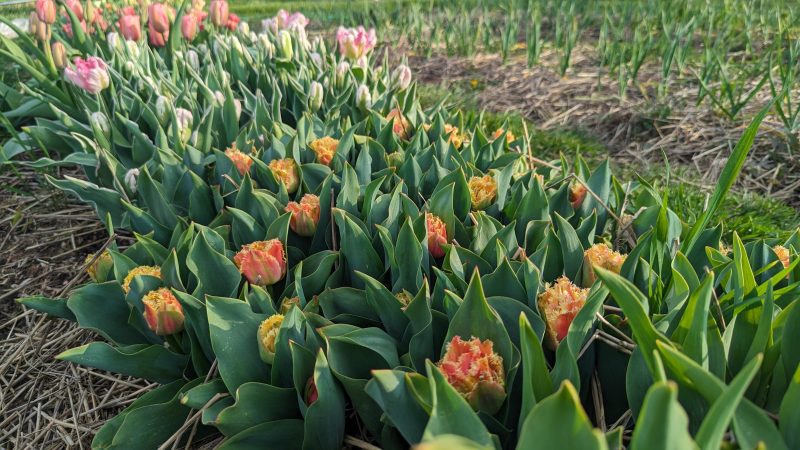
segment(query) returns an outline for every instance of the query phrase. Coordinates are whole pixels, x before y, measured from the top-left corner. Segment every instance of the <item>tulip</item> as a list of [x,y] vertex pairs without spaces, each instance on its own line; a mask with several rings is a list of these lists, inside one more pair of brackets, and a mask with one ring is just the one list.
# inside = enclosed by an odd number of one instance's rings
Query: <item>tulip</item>
[[362,26],[355,28],[348,28],[340,27],[337,31],[336,37],[339,47],[340,54],[350,59],[355,60],[367,55],[375,46],[377,42],[376,36],[374,28],[368,31]]
[[131,192],[135,194],[137,190],[137,180],[140,173],[139,168],[132,168],[126,172],[124,178],[124,182]]
[[586,187],[583,183],[577,182],[571,185],[569,196],[569,200],[573,208],[573,209],[578,209],[586,197],[587,191]]
[[150,45],[154,47],[162,47],[166,46],[166,43],[170,32],[161,33],[157,32],[148,21],[148,36]]
[[212,0],[210,4],[210,12],[211,22],[217,27],[222,27],[227,25],[229,17],[229,11],[228,4],[227,0]]
[[235,144],[234,146],[225,150],[225,154],[231,161],[242,176],[246,173],[248,173],[253,161],[251,157],[243,152],[235,148]]
[[627,255],[623,255],[610,249],[609,247],[603,244],[595,244],[584,252],[584,260],[582,274],[582,283],[583,287],[591,287],[596,278],[593,268],[599,267],[613,272],[619,274]]
[[347,74],[350,70],[350,65],[347,61],[342,61],[337,65],[335,75],[336,86],[341,86],[344,82],[345,78]]
[[168,33],[170,29],[170,14],[167,6],[162,3],[151,3],[148,7],[148,25],[157,33],[162,33],[160,34]]
[[403,90],[407,89],[411,83],[412,75],[411,70],[406,64],[401,64],[393,71],[392,78],[397,87]]
[[171,105],[171,101],[167,97],[163,96],[158,96],[155,103],[155,109],[156,117],[163,126],[166,123],[169,116]]
[[281,56],[285,59],[292,59],[293,55],[293,49],[291,35],[286,30],[282,30],[278,33],[278,37],[279,47],[281,52]]
[[440,218],[433,214],[426,212],[426,222],[428,247],[430,254],[436,259],[443,257],[445,252],[442,246],[448,243],[448,238],[445,223]]
[[65,4],[67,8],[69,8],[79,21],[84,21],[83,7],[79,0],[65,0]]
[[398,108],[393,108],[386,117],[387,120],[392,122],[393,133],[399,138],[403,140],[409,140],[411,129],[411,125],[410,123]]
[[[62,28],[63,32],[71,39],[73,37],[73,33],[72,24],[68,22],[64,24],[63,23]],[[87,27],[85,22],[84,21],[80,21],[79,23],[84,33],[87,31]]]
[[107,116],[102,112],[97,111],[91,114],[89,118],[90,125],[95,132],[104,135],[108,139],[111,131],[109,122]]
[[313,52],[309,54],[309,56],[313,63],[317,66],[323,68],[324,64],[323,58],[320,54],[316,52]]
[[773,250],[777,256],[782,265],[784,269],[789,267],[790,263],[790,253],[789,249],[781,245],[777,245],[773,247]]
[[323,87],[318,81],[313,81],[310,86],[309,99],[309,109],[315,112],[321,108],[323,101]]
[[313,236],[316,230],[320,215],[320,208],[319,197],[312,194],[305,194],[300,202],[289,202],[284,210],[291,213],[290,224],[290,228],[298,235],[306,237]]
[[100,255],[93,254],[87,255],[85,262],[86,266],[86,271],[92,281],[96,283],[101,283],[108,280],[108,276],[113,266],[113,260],[108,250],[104,250]]
[[401,310],[405,311],[406,309],[413,299],[413,297],[407,290],[403,290],[393,295],[396,296],[395,297],[401,305]]
[[310,376],[306,384],[304,399],[306,404],[310,406],[312,404],[316,401],[318,397],[318,393],[315,382],[313,376]]
[[442,359],[437,365],[447,381],[461,396],[465,398],[473,409],[492,415],[499,410],[505,399],[503,359],[493,349],[493,342],[489,339],[482,341],[474,336],[466,342],[456,335],[451,340]]
[[110,80],[105,62],[97,57],[91,56],[85,59],[77,57],[73,60],[74,68],[68,67],[65,69],[64,74],[67,80],[89,93],[96,94],[109,86]]
[[501,128],[497,128],[494,132],[492,136],[493,141],[499,138],[505,133],[506,137],[506,143],[510,143],[517,139],[516,138],[514,134],[510,131],[506,131]]
[[196,71],[200,70],[199,69],[199,57],[196,51],[191,49],[186,52],[185,60],[190,67]]
[[338,140],[327,136],[308,143],[311,150],[316,154],[316,158],[318,162],[324,165],[329,166],[336,152],[339,142]]
[[279,309],[279,314],[288,314],[291,309],[296,306],[299,307],[300,305],[300,297],[294,297],[290,298],[284,297],[280,304]]
[[272,171],[277,180],[279,180],[284,186],[288,194],[291,194],[295,192],[299,186],[299,175],[297,165],[293,159],[287,158],[286,159],[274,160],[270,162],[268,166]]
[[50,40],[51,35],[51,31],[50,27],[47,23],[40,21],[38,17],[36,12],[31,12],[29,20],[29,32],[33,34],[36,39],[41,42],[46,42]]
[[138,276],[149,276],[161,279],[161,272],[159,267],[155,266],[137,266],[130,270],[123,280],[122,288],[126,294],[130,292],[130,285],[134,278]]
[[35,7],[37,16],[40,21],[46,24],[51,25],[55,22],[56,18],[56,5],[54,0],[36,0]]
[[67,64],[66,51],[64,45],[59,41],[54,41],[51,45],[51,52],[54,64],[59,69],[63,69]]
[[545,334],[545,343],[550,349],[555,351],[558,345],[567,335],[570,325],[585,303],[590,289],[583,289],[576,286],[566,277],[560,277],[555,284],[548,283],[545,287],[545,291],[538,298],[538,305],[540,313],[545,320],[546,327]]
[[236,30],[241,20],[236,14],[230,12],[226,26],[229,30],[234,31]]
[[273,364],[276,350],[276,344],[284,318],[284,316],[280,314],[274,314],[262,322],[258,328],[257,335],[259,354],[262,360],[268,364]]
[[148,326],[156,335],[163,336],[175,334],[183,330],[184,326],[184,315],[182,306],[172,292],[166,288],[160,288],[150,292],[143,297],[142,301],[144,308],[143,316]]
[[302,13],[298,12],[290,13],[282,9],[278,11],[275,17],[262,20],[262,27],[264,31],[270,30],[274,33],[277,34],[279,30],[286,29],[294,30],[305,29],[306,25],[308,25],[309,21]]
[[445,124],[444,130],[444,134],[448,136],[447,142],[452,144],[456,149],[460,149],[464,142],[468,140],[466,134],[460,132],[458,128],[450,124]]
[[184,15],[181,20],[181,32],[185,40],[192,41],[196,37],[198,30],[198,22],[197,18],[193,13],[189,13]]
[[356,103],[359,108],[364,111],[368,109],[372,106],[372,101],[371,94],[369,88],[363,84],[358,87],[356,94]]
[[193,117],[192,113],[188,110],[183,108],[176,108],[175,111],[179,133],[180,137],[184,142],[188,140],[191,135],[193,124]]
[[483,210],[493,203],[497,193],[497,184],[493,177],[488,174],[482,177],[474,176],[469,180],[468,185],[470,192],[472,205],[472,209],[477,210]]
[[135,8],[131,6],[126,6],[121,9],[121,15],[124,16],[128,15],[133,16],[139,15],[138,14]]
[[280,241],[276,239],[265,241],[258,241],[244,245],[240,251],[234,256],[234,262],[246,279],[252,284],[264,287],[272,285],[283,279],[286,273],[286,258],[283,245]]

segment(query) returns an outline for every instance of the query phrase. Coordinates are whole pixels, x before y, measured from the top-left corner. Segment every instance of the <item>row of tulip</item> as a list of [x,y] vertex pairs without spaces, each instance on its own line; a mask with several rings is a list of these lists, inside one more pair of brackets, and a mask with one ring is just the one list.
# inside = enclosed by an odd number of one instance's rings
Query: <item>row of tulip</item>
[[[114,245],[86,260],[91,280],[64,299],[26,297],[21,303],[96,331],[103,339],[62,353],[61,359],[162,383],[101,428],[93,448],[152,448],[189,439],[184,422],[191,409],[199,410],[195,438],[225,437],[221,448],[340,449],[348,432],[387,448],[551,448],[569,442],[579,448],[719,447],[725,441],[745,447],[792,448],[800,444],[792,401],[800,396],[799,358],[790,345],[800,331],[798,233],[785,242],[721,243],[722,228],[684,224],[655,189],[642,181],[621,183],[605,163],[592,170],[582,161],[539,161],[530,154],[530,143],[502,129],[490,133],[444,108],[421,109],[406,66],[393,71],[373,65],[374,31],[341,28],[337,34],[338,55],[306,35],[303,15],[282,13],[267,21],[261,36],[213,22],[223,8],[217,0],[211,4],[212,27],[181,41],[166,36],[164,48],[118,29],[123,38],[76,32],[56,39],[82,58],[60,70],[48,55],[53,43],[22,38],[20,44],[4,41],[6,51],[33,75],[33,82],[12,103],[8,119],[27,126],[3,147],[4,155],[38,167],[76,163],[85,168],[87,180],[49,178],[51,183],[93,204],[110,229],[125,228],[136,232],[136,243],[123,250]],[[149,5],[148,32],[160,33],[203,8],[182,6],[162,27],[157,6]],[[29,157],[37,147],[53,153],[34,161]],[[74,26],[77,14],[68,4],[65,9]]]

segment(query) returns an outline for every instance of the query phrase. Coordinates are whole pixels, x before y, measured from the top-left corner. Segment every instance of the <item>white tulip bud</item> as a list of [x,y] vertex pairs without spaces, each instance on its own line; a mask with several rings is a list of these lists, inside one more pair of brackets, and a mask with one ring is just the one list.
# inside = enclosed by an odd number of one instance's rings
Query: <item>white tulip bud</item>
[[318,81],[313,81],[310,86],[309,105],[308,105],[311,110],[315,112],[321,108],[323,101],[323,87]]
[[99,112],[93,112],[90,116],[90,123],[95,133],[99,133],[103,134],[106,138],[110,138],[110,125],[107,117],[104,113],[97,111]]
[[163,126],[167,121],[170,109],[170,100],[163,96],[159,96],[156,101],[155,106],[156,114],[157,118]]
[[134,168],[129,170],[128,170],[124,177],[124,181],[125,183],[132,193],[136,193],[137,189],[137,178],[139,175],[139,169]]
[[356,101],[357,105],[360,109],[365,110],[369,109],[372,105],[372,100],[370,91],[367,86],[362,84],[358,88],[356,96]]
[[404,90],[408,88],[411,82],[412,76],[411,70],[406,64],[402,64],[396,68],[392,76],[393,83],[399,88]]
[[293,49],[291,36],[289,32],[285,30],[281,30],[278,35],[278,39],[280,44],[281,56],[286,59],[292,59],[293,55]]

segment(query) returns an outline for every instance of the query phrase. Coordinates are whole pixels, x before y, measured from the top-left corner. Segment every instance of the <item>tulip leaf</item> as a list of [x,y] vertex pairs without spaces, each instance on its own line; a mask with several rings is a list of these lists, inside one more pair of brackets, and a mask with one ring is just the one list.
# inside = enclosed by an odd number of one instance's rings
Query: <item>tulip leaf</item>
[[789,386],[781,403],[779,414],[780,419],[779,423],[781,432],[786,443],[789,448],[798,448],[800,445],[800,408],[797,407],[800,402],[800,366],[795,371],[795,375],[791,378]]
[[241,280],[241,275],[235,264],[218,250],[212,247],[209,238],[219,238],[219,235],[208,229],[202,229],[195,239],[188,254],[186,264],[193,274],[197,277],[198,285],[192,295],[201,300],[207,295],[224,296],[234,296]]
[[342,210],[338,209],[334,209],[334,217],[338,226],[341,239],[340,251],[343,256],[352,275],[350,277],[353,287],[360,289],[364,289],[364,281],[354,275],[356,270],[375,278],[379,278],[383,271],[383,263],[373,247],[370,240],[361,227]]
[[139,344],[115,347],[103,342],[93,342],[85,345],[67,350],[58,355],[57,359],[68,361],[78,364],[158,382],[165,383],[181,378],[188,359],[186,355],[174,353],[162,345],[153,345]]
[[317,400],[309,406],[306,412],[304,424],[304,430],[303,449],[336,450],[341,450],[345,429],[345,398],[329,367],[328,361],[321,349],[316,358],[314,373],[314,381],[318,394]]
[[265,449],[300,450],[304,434],[304,421],[295,419],[284,419],[260,424],[247,429],[234,436],[227,439],[216,448],[219,450],[258,450]]
[[408,443],[415,443],[421,440],[425,427],[428,414],[418,403],[414,401],[414,397],[408,385],[407,373],[395,370],[377,370],[372,373],[372,378],[367,384],[365,390],[391,420],[393,425]]
[[630,446],[631,450],[646,449],[662,450],[677,449],[688,449],[697,448],[697,444],[692,439],[688,429],[689,421],[686,413],[678,402],[678,386],[673,382],[660,381],[652,385],[645,397],[641,412],[637,420]]
[[18,299],[17,302],[29,308],[31,308],[49,315],[49,316],[56,317],[72,321],[76,321],[77,320],[73,312],[68,307],[66,299],[54,298],[49,298],[41,296],[32,296]]
[[523,372],[522,377],[522,404],[519,420],[518,429],[522,430],[525,419],[538,402],[552,394],[555,390],[547,365],[540,338],[532,328],[528,318],[524,313],[520,313],[519,322]]
[[283,388],[257,382],[248,382],[239,386],[235,394],[236,403],[224,409],[218,414],[215,425],[225,436],[234,436],[253,426],[277,420],[286,419],[300,418],[300,412],[297,406],[297,398],[294,388]]

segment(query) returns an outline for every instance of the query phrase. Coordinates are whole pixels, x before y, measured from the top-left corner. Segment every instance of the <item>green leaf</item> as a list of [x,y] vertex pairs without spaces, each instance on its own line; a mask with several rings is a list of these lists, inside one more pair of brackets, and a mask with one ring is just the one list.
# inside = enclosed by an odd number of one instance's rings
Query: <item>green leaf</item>
[[181,378],[188,359],[186,355],[177,354],[160,345],[150,345],[140,344],[117,347],[101,342],[93,342],[85,345],[67,350],[58,355],[57,359],[63,360],[95,368],[125,375],[137,377],[161,383],[166,383]]
[[555,389],[547,365],[541,342],[532,328],[525,314],[521,312],[519,320],[523,375],[522,373],[522,405],[519,417],[520,418],[518,427],[521,431],[525,419],[538,402],[552,394]]
[[236,435],[225,440],[216,450],[257,450],[270,449],[293,450],[300,450],[304,432],[304,422],[301,420],[291,419],[274,421],[260,424],[243,431]]
[[[234,263],[218,250],[212,247],[208,240],[214,238],[221,239],[218,234],[208,229],[201,229],[196,238],[187,256],[186,265],[197,278],[199,284],[192,295],[201,300],[207,295],[227,297],[235,296],[241,280],[241,275]],[[209,237],[210,232],[213,236]]]
[[344,439],[345,425],[345,398],[331,371],[324,353],[321,349],[317,355],[314,373],[314,381],[318,394],[317,400],[308,407],[305,415],[303,449],[312,450],[340,450]]
[[145,341],[144,336],[127,323],[132,311],[125,299],[125,295],[120,284],[114,281],[101,284],[89,284],[74,291],[66,303],[69,308],[75,315],[80,326],[96,331],[104,337],[118,344],[137,344]]
[[678,402],[678,388],[674,382],[658,381],[648,391],[640,414],[637,420],[630,447],[631,450],[645,449],[650,450],[688,449],[697,448],[688,431],[689,420],[686,413]]
[[346,215],[344,211],[339,209],[334,209],[334,217],[340,233],[341,239],[340,251],[347,263],[348,267],[353,275],[350,277],[354,287],[360,289],[364,289],[364,284],[362,280],[354,275],[354,271],[360,271],[374,278],[380,278],[383,271],[383,263],[381,259],[373,248],[370,240],[359,225]]
[[800,408],[797,407],[800,405],[800,367],[798,367],[791,381],[781,404],[779,415],[780,419],[779,423],[781,432],[789,448],[800,448]]
[[373,377],[368,383],[365,390],[378,404],[391,421],[392,425],[396,428],[407,442],[412,444],[421,441],[428,415],[424,409],[414,400],[414,396],[409,387],[408,373],[396,370],[376,370],[372,373]]
[[47,314],[51,316],[60,318],[72,321],[76,321],[76,318],[72,311],[67,307],[67,299],[50,298],[39,296],[32,296],[17,299],[17,302],[25,306]]
[[225,436],[233,436],[259,424],[284,419],[301,418],[297,403],[297,397],[294,388],[282,388],[258,382],[248,382],[239,386],[235,394],[236,403],[222,410],[217,417],[215,425]]

